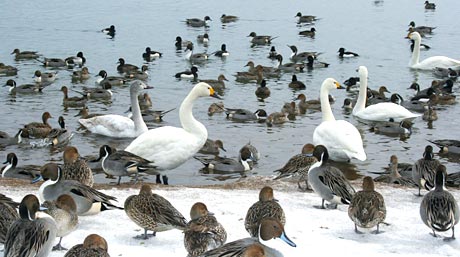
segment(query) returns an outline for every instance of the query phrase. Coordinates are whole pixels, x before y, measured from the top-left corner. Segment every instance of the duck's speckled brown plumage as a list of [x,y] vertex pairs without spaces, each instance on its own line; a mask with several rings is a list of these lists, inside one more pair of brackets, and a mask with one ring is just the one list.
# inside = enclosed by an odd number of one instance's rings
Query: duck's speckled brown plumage
[[92,171],[85,160],[79,158],[79,154],[77,148],[73,147],[74,146],[70,146],[65,149],[63,154],[64,164],[62,168],[64,173],[62,180],[75,180],[85,185],[92,187],[94,180]]
[[44,138],[48,135],[52,128],[48,123],[48,119],[52,117],[51,116],[49,112],[44,112],[42,115],[42,122],[33,122],[26,125],[24,125],[22,136],[26,138]]
[[92,234],[86,237],[83,244],[78,244],[72,247],[63,257],[111,257],[108,253],[108,244],[104,238],[96,234]]
[[0,243],[4,244],[6,237],[7,231],[11,224],[19,218],[18,212],[16,210],[19,204],[15,202],[10,198],[0,193]]

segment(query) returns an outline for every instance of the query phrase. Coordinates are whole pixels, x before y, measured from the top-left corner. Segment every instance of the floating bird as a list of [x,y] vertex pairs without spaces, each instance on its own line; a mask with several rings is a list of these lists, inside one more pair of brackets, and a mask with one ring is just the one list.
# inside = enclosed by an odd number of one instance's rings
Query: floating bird
[[254,45],[262,45],[271,44],[271,41],[277,38],[278,37],[274,37],[265,35],[258,35],[254,32],[252,32],[247,36],[250,37],[251,37],[251,43]]
[[358,54],[353,52],[347,51],[346,52],[345,48],[341,47],[338,51],[340,59],[341,58],[355,57],[359,56]]
[[120,73],[125,73],[127,72],[139,70],[139,67],[132,64],[125,63],[125,60],[123,58],[119,58],[118,64],[120,64],[117,67],[117,71]]
[[206,154],[219,155],[219,149],[220,149],[226,152],[226,150],[223,145],[223,143],[220,139],[216,140],[207,139],[205,143],[201,149],[200,148],[199,153]]
[[222,23],[227,23],[236,22],[239,18],[237,16],[229,15],[222,14],[222,17],[221,15],[220,19]]
[[175,77],[181,79],[191,79],[192,81],[196,81],[198,78],[198,68],[196,66],[192,66],[190,70],[188,70],[181,72],[175,74]]
[[4,87],[9,86],[9,93],[13,95],[17,94],[17,93],[21,94],[25,94],[38,93],[42,92],[43,86],[42,86],[39,84],[25,84],[17,86],[15,80],[9,79],[4,86]]
[[310,29],[310,30],[299,31],[301,32],[297,33],[300,35],[309,37],[314,38],[316,33],[316,29],[313,27],[311,28]]
[[263,99],[268,98],[270,95],[270,90],[267,86],[266,88],[266,80],[263,79],[261,82],[260,86],[256,88],[255,95],[258,97],[256,98]]
[[26,124],[22,130],[23,131],[22,136],[26,138],[44,138],[49,134],[52,129],[52,128],[49,124],[47,119],[52,118],[50,113],[45,111],[42,115],[42,122],[34,122]]
[[15,57],[15,60],[34,59],[36,59],[41,56],[40,55],[37,51],[21,51],[18,49],[14,49],[12,53],[11,52],[12,56],[14,53]]
[[300,12],[298,12],[295,17],[299,18],[298,19],[298,23],[300,24],[301,23],[311,23],[317,20],[316,16],[310,15],[302,15],[302,13]]
[[434,10],[436,8],[436,4],[434,3],[430,3],[429,1],[425,1],[424,3],[425,5],[425,9]]
[[150,47],[146,47],[145,51],[142,55],[143,59],[148,62],[149,62],[158,58],[162,57],[163,54],[160,52],[152,50],[151,49]]
[[304,83],[300,81],[297,80],[297,76],[295,74],[293,75],[292,76],[292,81],[288,84],[289,88],[296,89],[300,89],[298,90],[305,89],[306,89],[306,87]]
[[208,16],[205,16],[203,20],[198,18],[192,18],[186,19],[186,24],[192,27],[203,27],[208,26],[208,23],[213,20]]

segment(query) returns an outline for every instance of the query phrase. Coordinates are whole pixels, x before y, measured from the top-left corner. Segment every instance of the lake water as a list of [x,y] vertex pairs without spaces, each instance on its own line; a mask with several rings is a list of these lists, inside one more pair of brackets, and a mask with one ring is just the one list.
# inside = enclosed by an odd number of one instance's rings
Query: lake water
[[[155,88],[149,91],[156,109],[166,110],[177,107],[176,111],[167,114],[162,124],[149,124],[150,128],[165,125],[179,126],[178,106],[194,84],[176,80],[173,75],[190,67],[182,52],[176,52],[174,42],[176,35],[194,42],[196,52],[215,52],[224,42],[231,55],[225,60],[212,57],[207,64],[199,67],[199,79],[215,79],[221,72],[230,80],[223,95],[225,107],[255,110],[261,108],[270,112],[279,111],[283,104],[292,100],[301,92],[311,99],[318,98],[321,81],[330,76],[342,82],[351,76],[357,76],[356,68],[361,65],[367,66],[369,71],[369,86],[375,89],[384,84],[392,92],[398,92],[406,99],[415,93],[407,89],[412,82],[418,82],[423,88],[428,87],[435,77],[432,73],[412,71],[407,67],[411,55],[406,37],[409,22],[437,27],[433,36],[422,41],[433,48],[423,53],[421,59],[435,55],[442,55],[460,59],[458,24],[451,24],[459,9],[456,1],[439,1],[436,11],[425,11],[423,1],[342,1],[338,0],[330,1],[208,1],[59,1],[4,1],[0,10],[0,61],[20,68],[18,76],[14,77],[18,84],[30,83],[35,70],[45,70],[38,61],[13,61],[12,49],[37,50],[46,57],[66,58],[82,51],[87,59],[87,66],[93,76],[83,84],[72,84],[69,70],[59,70],[59,80],[38,95],[19,95],[14,99],[3,87],[0,96],[2,121],[0,130],[13,134],[24,124],[39,120],[43,111],[49,111],[54,118],[49,122],[57,128],[57,117],[63,114],[69,127],[75,130],[78,126],[77,109],[63,109],[61,86],[66,85],[78,90],[83,86],[93,87],[98,70],[104,69],[111,75],[117,75],[116,69],[118,58],[122,57],[129,63],[143,65],[142,53],[147,46],[162,52],[163,57],[148,64],[151,75],[147,83]],[[273,175],[272,171],[280,167],[306,143],[311,142],[314,128],[321,122],[321,112],[309,113],[283,125],[271,127],[256,123],[236,123],[226,120],[224,114],[207,116],[207,108],[215,99],[199,99],[194,108],[194,116],[207,127],[210,138],[223,140],[227,157],[236,157],[240,147],[249,141],[258,148],[262,156],[258,165],[248,175]],[[438,108],[439,119],[430,127],[420,118],[415,120],[412,135],[407,140],[371,133],[368,126],[347,115],[342,114],[341,105],[348,94],[343,90],[330,92],[337,98],[332,108],[337,119],[345,119],[356,125],[362,133],[368,159],[363,162],[352,160],[352,167],[361,174],[381,171],[392,154],[397,154],[401,162],[413,162],[420,158],[428,139],[458,139],[460,130],[456,129],[460,110],[457,105]],[[251,48],[247,35],[253,31],[278,37],[272,43],[287,61],[291,51],[286,45],[296,45],[300,51],[320,51],[320,61],[329,62],[331,67],[297,74],[298,79],[307,85],[307,90],[293,91],[288,88],[292,74],[284,74],[278,79],[269,79],[267,85],[271,90],[271,96],[263,102],[258,101],[254,93],[256,85],[236,83],[234,73],[245,70],[244,66],[250,59],[257,64],[272,66],[276,64],[267,58],[270,46]],[[191,159],[182,166],[169,172],[170,183],[190,185],[221,183],[225,177],[201,174],[202,163]],[[40,165],[50,161],[62,162],[61,150],[23,146],[10,146],[0,152],[0,157],[14,151],[19,157],[19,165],[31,164]],[[109,144],[122,149],[132,140],[119,140],[88,134],[77,133],[70,143],[77,147],[82,155],[96,155],[101,144]],[[98,113],[124,114],[129,105],[129,87],[115,88],[112,103],[108,104],[92,101],[87,104],[91,112]],[[297,25],[295,15],[299,11],[305,14],[317,15],[320,19],[314,25],[317,31],[315,38],[301,37],[297,32],[311,28]],[[208,29],[187,27],[183,20],[194,17],[202,18],[208,14],[213,20]],[[340,60],[336,51],[341,47],[360,53],[360,58]],[[218,17],[223,14],[240,16],[240,21],[223,26]],[[207,48],[196,43],[196,36],[206,31],[211,39]],[[110,39],[99,30],[115,24],[117,32],[114,39]],[[458,163],[441,158],[450,173],[458,171]],[[0,77],[2,85],[12,77]],[[102,182],[104,175],[98,175],[97,179]],[[458,93],[458,84],[453,89]]]

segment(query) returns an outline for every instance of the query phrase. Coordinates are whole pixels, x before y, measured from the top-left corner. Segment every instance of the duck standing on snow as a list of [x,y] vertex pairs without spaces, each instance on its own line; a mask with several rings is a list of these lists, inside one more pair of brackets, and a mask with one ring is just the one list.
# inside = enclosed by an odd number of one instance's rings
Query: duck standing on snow
[[441,163],[437,160],[432,158],[434,157],[433,150],[433,146],[427,145],[423,154],[423,158],[415,162],[412,168],[412,177],[414,181],[418,186],[418,196],[421,196],[420,191],[423,186],[426,190],[430,190],[434,187],[435,177],[435,173],[438,167]]
[[82,244],[78,244],[72,247],[63,257],[83,257],[81,256],[88,257],[111,257],[108,253],[108,244],[104,238],[96,234],[92,234],[87,236]]

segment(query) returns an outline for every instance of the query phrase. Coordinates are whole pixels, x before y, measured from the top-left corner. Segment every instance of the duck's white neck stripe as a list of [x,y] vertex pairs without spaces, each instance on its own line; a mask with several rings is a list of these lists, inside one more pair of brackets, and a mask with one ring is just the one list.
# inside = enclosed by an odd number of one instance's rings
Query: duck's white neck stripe
[[4,168],[2,172],[2,176],[3,178],[5,174],[13,165],[10,163],[8,163]]

